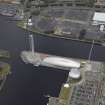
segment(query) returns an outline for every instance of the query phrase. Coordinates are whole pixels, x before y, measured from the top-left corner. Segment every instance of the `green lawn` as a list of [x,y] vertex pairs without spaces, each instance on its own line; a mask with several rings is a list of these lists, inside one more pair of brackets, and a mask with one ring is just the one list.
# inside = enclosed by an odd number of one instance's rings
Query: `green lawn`
[[67,105],[69,97],[70,97],[70,92],[72,92],[72,87],[66,88],[63,86],[62,86],[59,97],[60,105]]
[[4,50],[0,50],[0,58],[10,58],[10,56],[9,52]]
[[6,76],[11,73],[10,70],[11,69],[10,65],[5,63],[3,68],[2,66],[0,69],[0,78],[4,77],[5,76]]

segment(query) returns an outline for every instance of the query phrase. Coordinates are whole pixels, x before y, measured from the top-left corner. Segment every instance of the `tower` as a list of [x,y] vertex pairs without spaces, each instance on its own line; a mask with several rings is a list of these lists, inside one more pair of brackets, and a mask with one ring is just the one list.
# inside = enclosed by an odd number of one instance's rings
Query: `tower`
[[35,53],[34,48],[34,40],[33,35],[29,35],[29,41],[30,47],[30,51],[32,51],[33,55]]
[[21,57],[23,61],[27,64],[30,63],[34,65],[35,66],[39,66],[40,65],[42,61],[40,57],[40,54],[36,53],[34,50],[34,40],[33,35],[29,35],[29,36],[30,50],[28,51],[24,51],[21,53]]

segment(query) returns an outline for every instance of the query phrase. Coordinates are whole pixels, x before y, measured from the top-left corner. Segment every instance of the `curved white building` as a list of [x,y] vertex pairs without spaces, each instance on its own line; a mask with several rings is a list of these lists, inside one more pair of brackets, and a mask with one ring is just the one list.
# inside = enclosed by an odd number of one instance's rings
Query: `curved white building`
[[45,64],[53,65],[61,67],[70,68],[80,68],[80,63],[72,60],[70,59],[58,57],[49,57],[45,58],[42,62]]

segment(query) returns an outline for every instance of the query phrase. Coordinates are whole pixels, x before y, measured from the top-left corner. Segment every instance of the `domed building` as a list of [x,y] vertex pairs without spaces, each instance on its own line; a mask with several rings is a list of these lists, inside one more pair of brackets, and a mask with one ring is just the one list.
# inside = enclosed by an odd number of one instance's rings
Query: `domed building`
[[79,79],[81,77],[80,70],[76,68],[72,68],[70,72],[69,73],[69,77],[73,79]]
[[68,82],[71,84],[75,84],[79,83],[82,79],[82,75],[80,69],[78,68],[71,68],[71,69],[68,75]]

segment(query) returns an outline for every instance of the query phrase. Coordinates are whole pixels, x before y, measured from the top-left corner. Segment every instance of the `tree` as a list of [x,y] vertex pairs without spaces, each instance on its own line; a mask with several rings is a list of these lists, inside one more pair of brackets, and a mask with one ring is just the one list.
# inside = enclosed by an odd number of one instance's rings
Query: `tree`
[[88,0],[87,3],[88,6],[93,7],[96,0]]
[[20,2],[23,6],[25,1],[25,0],[20,0]]
[[74,2],[79,2],[86,5],[90,7],[93,7],[95,2],[97,1],[95,0],[74,0]]
[[54,3],[58,0],[41,0],[46,4]]
[[86,34],[86,29],[82,29],[80,32],[79,39],[84,39],[84,37]]
[[40,10],[36,8],[30,10],[31,13],[29,14],[34,15],[39,15],[40,14]]

